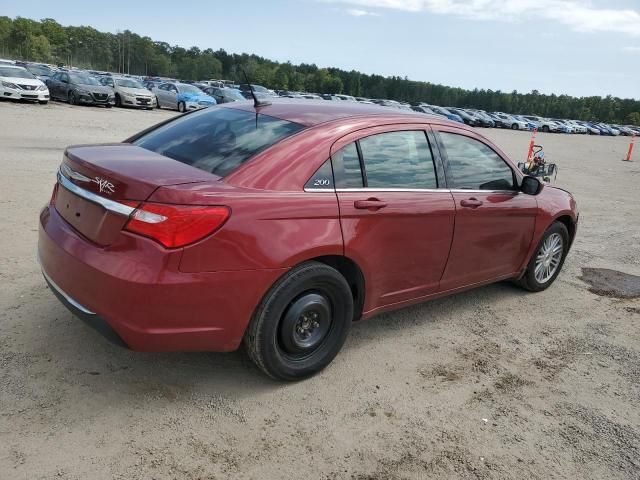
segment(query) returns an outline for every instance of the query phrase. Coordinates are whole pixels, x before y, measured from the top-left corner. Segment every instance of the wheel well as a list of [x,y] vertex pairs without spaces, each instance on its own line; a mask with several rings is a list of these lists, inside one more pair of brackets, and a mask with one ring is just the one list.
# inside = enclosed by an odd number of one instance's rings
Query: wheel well
[[568,231],[569,235],[570,244],[572,243],[575,235],[576,228],[574,223],[571,217],[567,215],[559,217],[555,220],[565,225]]
[[310,259],[312,261],[323,263],[339,271],[347,281],[351,289],[354,302],[354,321],[359,320],[361,316],[364,303],[365,287],[365,280],[361,270],[357,264],[347,257],[335,255],[323,256]]

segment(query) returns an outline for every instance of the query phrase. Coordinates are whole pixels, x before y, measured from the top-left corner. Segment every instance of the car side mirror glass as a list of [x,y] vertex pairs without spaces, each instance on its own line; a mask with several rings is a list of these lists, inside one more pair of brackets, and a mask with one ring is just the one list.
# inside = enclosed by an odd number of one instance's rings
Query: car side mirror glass
[[524,193],[530,195],[537,195],[540,191],[542,187],[542,183],[535,177],[531,176],[525,176],[522,180],[520,190]]

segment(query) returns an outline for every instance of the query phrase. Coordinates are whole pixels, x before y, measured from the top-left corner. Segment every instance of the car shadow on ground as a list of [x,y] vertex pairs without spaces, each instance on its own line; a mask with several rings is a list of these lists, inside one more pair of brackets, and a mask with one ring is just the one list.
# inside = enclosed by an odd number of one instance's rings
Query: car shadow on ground
[[[34,342],[28,346],[34,358],[44,360],[48,371],[53,361],[58,375],[71,385],[90,385],[93,394],[108,393],[108,398],[119,395],[163,398],[170,400],[185,396],[216,394],[237,398],[253,395],[262,391],[277,390],[288,385],[270,379],[256,368],[242,349],[229,353],[152,353],[134,352],[110,343],[67,311],[45,287],[38,286],[32,298],[38,298],[42,313]],[[389,313],[385,313],[356,324],[343,350],[353,351],[368,348],[372,342],[388,341],[406,333],[407,329],[422,329],[445,322],[458,315],[472,315],[474,305],[488,305],[510,296],[523,296],[528,294],[508,283],[500,283],[420,304]],[[340,362],[340,353],[335,361]]]

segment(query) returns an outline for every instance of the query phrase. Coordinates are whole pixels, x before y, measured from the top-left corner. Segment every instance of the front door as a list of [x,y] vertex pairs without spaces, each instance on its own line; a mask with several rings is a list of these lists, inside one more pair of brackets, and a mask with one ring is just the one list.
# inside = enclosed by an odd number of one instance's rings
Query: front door
[[523,263],[533,237],[537,208],[536,197],[519,192],[513,168],[489,145],[470,132],[452,127],[439,127],[437,134],[447,176],[447,181],[455,201],[456,214],[454,235],[450,257],[441,282],[442,291],[488,281],[515,274]]
[[338,197],[346,256],[355,260],[361,267],[367,281],[364,313],[385,306],[420,298],[438,291],[439,282],[445,267],[452,239],[455,209],[451,193],[445,188],[439,189],[434,159],[423,125],[414,127],[398,126],[404,130],[388,131],[390,126],[352,133],[332,154],[336,191]]

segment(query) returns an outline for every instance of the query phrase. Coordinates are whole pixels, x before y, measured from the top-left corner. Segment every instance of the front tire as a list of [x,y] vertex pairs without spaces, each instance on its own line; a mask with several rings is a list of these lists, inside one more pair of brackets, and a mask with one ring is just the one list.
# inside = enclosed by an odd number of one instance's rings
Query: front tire
[[530,261],[524,274],[516,283],[523,288],[532,292],[538,292],[546,289],[555,281],[561,270],[569,248],[569,234],[565,225],[560,222],[554,222],[547,230],[542,237],[538,246]]
[[515,123],[513,125],[512,123],[511,129],[514,130],[519,130],[519,125]]
[[69,91],[68,94],[68,103],[71,105],[77,105],[77,99],[75,94],[73,91]]
[[42,105],[47,105],[48,103],[48,101],[39,101],[39,104]]
[[122,103],[121,98],[119,94],[116,94],[115,97],[115,103],[116,107],[122,107]]
[[548,125],[543,125],[542,130],[543,132],[548,133],[550,132],[550,129]]
[[353,319],[353,296],[348,283],[337,270],[318,262],[307,262],[294,268],[278,281],[265,296],[253,315],[244,337],[244,345],[249,356],[260,369],[272,378],[290,381],[298,380],[311,376],[326,367],[335,357],[344,343]]
[[180,113],[184,113],[186,110],[186,104],[183,102],[179,102],[177,106]]

